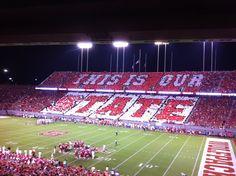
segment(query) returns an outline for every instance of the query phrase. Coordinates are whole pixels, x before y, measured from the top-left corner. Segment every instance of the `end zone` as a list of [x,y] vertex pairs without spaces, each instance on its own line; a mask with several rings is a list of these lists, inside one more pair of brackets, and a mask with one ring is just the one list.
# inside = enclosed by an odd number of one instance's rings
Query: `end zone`
[[236,176],[236,164],[235,155],[230,140],[226,139],[211,138],[207,138],[205,145],[201,162],[198,174],[198,176]]

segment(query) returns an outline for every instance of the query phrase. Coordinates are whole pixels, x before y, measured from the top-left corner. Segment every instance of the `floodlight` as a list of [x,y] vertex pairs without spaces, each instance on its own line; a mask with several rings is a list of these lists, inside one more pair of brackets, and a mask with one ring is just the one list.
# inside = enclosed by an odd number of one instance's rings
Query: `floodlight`
[[156,45],[162,45],[164,43],[160,41],[157,41],[153,43]]
[[114,47],[119,48],[123,48],[128,46],[130,44],[128,42],[124,41],[114,41],[113,44]]
[[157,41],[153,43],[156,45],[168,45],[170,43],[168,42]]
[[5,73],[9,72],[9,70],[7,69],[3,69],[4,74]]
[[90,42],[80,42],[76,45],[81,49],[88,49],[92,48],[93,44]]
[[13,78],[11,77],[7,78],[11,81],[13,81]]

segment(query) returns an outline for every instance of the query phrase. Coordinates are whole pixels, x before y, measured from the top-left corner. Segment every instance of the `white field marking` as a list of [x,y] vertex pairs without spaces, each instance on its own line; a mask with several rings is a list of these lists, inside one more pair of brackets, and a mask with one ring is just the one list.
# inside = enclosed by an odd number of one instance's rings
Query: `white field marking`
[[0,120],[1,119],[11,118],[9,116],[0,116]]
[[150,133],[146,133],[143,135],[148,136],[153,136],[155,134]]
[[131,158],[141,151],[149,145],[156,141],[158,139],[162,136],[164,135],[164,133],[162,134],[155,139],[148,143],[144,146],[141,148],[136,152],[130,156],[122,162],[115,167],[113,168],[116,169],[122,165],[126,162]]
[[35,147],[31,147],[33,148],[41,150],[45,149],[49,149],[44,147],[38,146],[33,146]]
[[108,130],[104,128],[100,128],[97,130],[102,131],[106,131]]
[[205,137],[203,137],[200,148],[199,147],[199,151],[196,159],[195,162],[192,172],[191,176],[193,176],[197,163],[200,153],[200,152],[202,148],[203,142],[205,139]]
[[[26,138],[26,140],[22,140],[20,141],[21,143],[25,141],[29,141],[28,137],[35,136],[35,134],[30,134],[32,135],[24,135],[24,138]],[[37,133],[42,132],[42,129],[39,130],[33,132]],[[88,130],[80,130],[82,131],[78,131],[78,133],[83,132],[86,132]],[[67,128],[66,127],[62,129],[57,129],[63,131]],[[19,133],[18,135],[17,133],[17,136],[14,138],[18,138]],[[59,137],[57,138],[60,138],[65,137],[63,136]],[[49,131],[52,129],[47,129]],[[12,138],[13,137],[9,138],[12,139]],[[75,134],[77,134],[76,132]],[[81,133],[83,134],[85,133]],[[51,138],[50,139],[51,141]]]
[[189,136],[182,146],[178,152],[175,157],[170,164],[163,175],[164,176],[165,176],[167,172],[168,172],[172,165],[175,161],[181,152],[184,147],[187,143],[190,138],[190,136]]
[[128,131],[126,130],[121,130],[117,132],[121,133],[128,133]]
[[[26,135],[25,136],[25,132],[30,130],[30,128],[29,127],[25,128],[24,129],[24,130],[18,130],[17,134],[16,131],[12,130],[14,131],[11,131],[11,133],[10,137],[8,137],[8,138],[3,141],[9,140],[9,138],[11,139],[14,138],[18,138],[20,137],[18,136],[22,134],[26,139],[31,136],[35,136],[35,134],[28,133],[30,134]],[[32,126],[32,129],[34,132],[35,133],[41,132],[42,130],[40,126]],[[39,128],[39,130],[35,130],[35,128]],[[61,129],[59,130],[65,130],[63,129],[65,128]],[[18,132],[20,131],[21,133]]]
[[[47,136],[48,140],[45,140],[41,142],[40,142],[36,144],[46,143],[47,141],[51,141],[54,137],[48,137]],[[82,134],[80,130],[78,133],[73,133],[73,135],[75,135],[79,133],[81,134],[83,135],[84,134],[88,134],[86,132],[88,131],[82,131]],[[28,146],[32,144],[32,143],[33,142],[29,143],[19,146],[20,147]],[[67,134],[61,136],[57,136],[57,138],[58,140],[66,137],[64,136]],[[32,139],[29,139],[20,141],[22,144],[22,141],[28,141]],[[63,130],[58,130],[61,131],[65,131]],[[50,131],[50,129],[47,130]],[[36,135],[31,135],[34,136]],[[81,136],[80,134],[79,136]],[[46,136],[45,137],[46,139]]]
[[[135,134],[137,134],[135,133],[133,134],[128,135],[127,134],[125,138],[123,138],[120,140],[118,141],[121,141],[129,137],[134,135]],[[108,144],[107,145],[107,146],[114,145],[114,141]],[[136,133],[138,134],[140,133]]]
[[[27,140],[23,140],[20,142],[24,141],[28,141],[29,139],[28,138],[36,135],[31,133],[27,135],[25,135],[26,130],[27,131],[29,131],[28,127],[27,129],[26,127],[23,133],[19,133],[15,131],[14,134],[11,135],[7,138],[2,141],[4,141],[11,140],[17,138],[18,140],[19,136],[20,135],[24,136],[25,139],[27,139]],[[39,130],[33,132],[40,132],[43,130],[41,129]],[[22,129],[21,131],[23,131]]]
[[160,150],[156,153],[154,154],[156,155],[153,155],[140,169],[133,175],[135,176],[139,174],[147,164],[149,164],[162,150],[175,138],[173,138],[169,140],[166,144],[161,147],[161,149],[158,149]]
[[[101,142],[101,141],[106,140],[113,137],[114,136],[110,136],[108,137],[103,139],[103,140],[99,140],[93,143],[88,144],[91,145]],[[101,134],[99,135],[94,136],[90,137],[93,138],[101,135],[105,135],[103,134]],[[57,159],[63,157],[61,154],[60,156],[56,157]],[[74,163],[74,162],[78,160],[74,160],[69,163],[68,164]],[[128,136],[131,136],[137,134],[135,133],[130,135]],[[123,140],[128,137],[127,135],[125,138],[123,138]],[[47,154],[51,152],[49,152],[44,153]],[[86,138],[86,139],[90,139],[90,138]],[[122,140],[122,139],[120,140],[121,142]],[[112,141],[111,145],[113,143]]]
[[86,127],[84,126],[78,126],[77,128],[78,128],[82,129]]
[[[131,136],[136,135],[136,133],[134,133],[125,137],[118,141],[121,141]],[[68,164],[71,164],[75,162],[76,161],[78,160],[76,159],[72,161]],[[111,143],[106,146],[108,146],[114,144],[114,142]],[[109,155],[107,156],[111,156],[113,155]],[[100,142],[99,140],[98,142]],[[137,134],[138,134],[138,133],[137,132]],[[114,149],[114,151],[115,151],[115,150]]]
[[13,141],[9,141],[4,143],[7,145],[14,145],[19,144],[17,142]]
[[169,136],[169,138],[176,138],[177,139],[179,137],[175,136]]
[[[103,139],[89,144],[89,145],[93,145],[100,142],[108,139],[113,137],[114,136],[109,136],[105,138],[103,138]],[[71,163],[67,163],[70,164],[74,162],[74,161],[69,162]],[[57,159],[61,157],[63,156],[58,156]]]
[[[49,146],[53,144],[54,144],[56,143],[51,143],[51,144],[44,146],[40,147],[42,146],[38,147],[42,149],[44,147],[46,149],[48,149],[48,145]],[[78,136],[81,136],[85,134],[86,135],[94,132],[96,129],[91,132],[87,133],[79,133],[82,134]],[[49,154],[47,153],[52,153],[50,152],[45,152],[44,155]],[[59,138],[65,137],[63,136]],[[73,137],[74,137],[74,136],[73,135]],[[77,137],[77,136],[76,135],[76,137]],[[47,139],[47,141],[48,141],[48,140]],[[45,141],[44,140],[44,142],[45,142]],[[58,141],[57,140],[57,142],[58,142]],[[42,143],[42,142],[41,141],[41,143]],[[31,142],[31,144],[32,144],[32,143]]]
[[[22,128],[17,131],[22,131],[22,133],[23,135],[25,131],[27,131],[32,128],[33,129],[37,128],[35,127],[37,126],[27,126],[27,128]],[[12,134],[11,133],[15,134],[15,132],[16,132],[14,128],[11,129],[13,130],[9,129],[8,130],[8,134]],[[3,125],[6,126],[9,124],[13,124],[15,122],[10,121],[12,122],[10,122],[6,124]],[[0,134],[3,130],[4,133],[5,131],[4,127],[3,129],[0,129]],[[15,123],[16,126],[18,123]]]
[[[74,135],[80,134],[82,134],[75,137],[86,135],[91,133],[95,133],[93,132],[97,129],[94,130],[91,130],[88,132],[85,131],[85,133],[81,133],[81,131],[78,131],[78,133],[74,133],[72,138],[68,138],[71,139],[72,139],[76,136]],[[50,137],[49,139],[41,142],[37,143],[37,145],[42,143],[44,143],[42,144],[47,143],[47,141],[51,141],[52,140]],[[28,146],[32,144],[33,143],[28,143],[28,144],[20,146],[18,146],[19,148],[22,147]],[[62,136],[57,138],[59,139],[57,140],[65,138],[65,136]],[[46,147],[51,145],[52,144],[57,144],[55,143],[51,143],[51,144],[44,146]],[[58,144],[58,141],[57,142]]]
[[[109,157],[113,155],[126,148],[130,145],[131,145],[136,142],[145,137],[146,136],[141,136],[141,137],[134,141],[133,141],[130,143],[124,146],[118,150],[113,153],[112,153],[106,156]],[[88,168],[92,168],[91,167],[96,165],[102,161],[98,161],[88,166]]]
[[[214,166],[214,171],[219,174],[222,175],[227,175],[229,171],[230,172],[229,176],[230,175],[236,175],[236,170],[235,172],[236,165],[236,161],[233,147],[231,142],[229,139],[213,138],[207,138],[205,144],[201,161],[198,173],[198,176],[201,176],[205,175],[204,172],[205,168],[207,170],[206,166],[211,164],[206,161],[211,160],[217,160],[214,162],[218,162],[216,161],[220,162],[216,164]],[[213,157],[208,156],[208,154],[213,155],[217,153],[215,152],[222,152],[222,151],[228,156],[232,158],[227,160],[229,163],[230,161],[232,165],[227,164],[221,161],[221,159],[217,159]],[[229,149],[229,151],[228,151],[224,150],[223,146],[217,146],[218,144],[212,144],[214,149],[212,149],[216,151],[208,151],[210,143],[211,142],[217,142],[227,143],[228,146],[224,146],[228,148],[227,150]],[[215,145],[218,147],[213,146]],[[220,153],[219,155],[216,156],[220,156]],[[228,170],[232,170],[230,171]],[[225,166],[226,165],[228,166]]]
[[[86,138],[86,140],[89,139],[95,138],[99,136],[104,135],[105,134],[99,134],[97,135],[96,135]],[[79,136],[75,136],[73,134],[73,137],[68,139],[66,138],[69,142],[71,139],[75,139],[75,137],[77,138]],[[54,143],[44,146],[46,147],[49,146],[53,144],[57,144],[59,142],[57,141],[58,142]],[[86,134],[90,134],[90,133],[89,131],[89,133],[84,133]],[[51,152],[49,152],[44,153],[47,154]],[[94,132],[93,130],[91,133],[95,133]],[[80,136],[82,135],[78,135]],[[60,156],[59,155],[59,157],[60,157]]]
[[68,126],[68,124],[61,124],[58,126]]

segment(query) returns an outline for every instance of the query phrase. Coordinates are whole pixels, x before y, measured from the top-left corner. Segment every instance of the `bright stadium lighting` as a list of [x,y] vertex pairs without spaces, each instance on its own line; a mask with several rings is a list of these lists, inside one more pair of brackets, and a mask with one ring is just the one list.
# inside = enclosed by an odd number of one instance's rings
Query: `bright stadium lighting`
[[153,43],[156,45],[162,45],[164,43],[160,41],[157,41]]
[[11,81],[13,81],[13,78],[11,77],[7,78]]
[[89,49],[93,47],[93,44],[90,42],[80,42],[76,45],[81,49]]
[[4,73],[8,73],[10,71],[7,69],[3,69],[3,71]]
[[124,41],[114,41],[113,44],[114,47],[119,48],[123,48],[128,46],[130,44],[128,42]]
[[122,48],[123,50],[123,61],[122,66],[123,64],[122,68],[122,72],[124,72],[124,64],[125,52],[125,48],[130,44],[128,42],[124,41],[114,41],[113,44],[114,48],[115,46],[117,50],[117,59],[116,68],[116,72],[120,71],[119,70],[118,63],[119,52],[119,48]]
[[[89,60],[89,48],[90,50],[93,46],[94,45],[90,42],[80,42],[76,45],[81,49],[81,53],[80,60],[81,58],[80,68],[81,66],[80,70],[82,73],[83,69],[83,49],[86,49],[87,53],[87,57],[86,68],[86,72],[88,72],[89,62],[88,64]],[[79,70],[79,56],[78,58],[78,72]]]

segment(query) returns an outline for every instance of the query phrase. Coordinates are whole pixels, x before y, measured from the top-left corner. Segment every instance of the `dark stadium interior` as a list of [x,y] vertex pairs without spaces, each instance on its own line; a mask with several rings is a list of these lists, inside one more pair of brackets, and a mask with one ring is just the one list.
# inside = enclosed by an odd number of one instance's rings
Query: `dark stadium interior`
[[227,175],[236,176],[236,24],[236,0],[221,1],[211,0],[135,0],[20,0],[16,2],[8,0],[0,0],[0,175],[41,175],[128,176],[197,176]]
[[0,20],[1,24],[0,33],[0,43],[3,44],[48,42],[65,43],[74,43],[82,39],[91,39],[98,42],[107,42],[119,37],[138,42],[149,41],[160,39],[172,40],[176,41],[187,40],[218,39],[230,41],[236,39],[236,26],[235,21],[236,17],[235,6],[235,1],[230,0],[225,3],[211,0],[209,1],[200,0],[196,1],[163,1],[159,0],[143,1],[124,1],[120,0],[116,1],[103,0],[73,1],[75,0],[63,1],[44,1],[40,0],[32,1],[25,0],[18,2],[10,2],[5,0],[0,2]]

